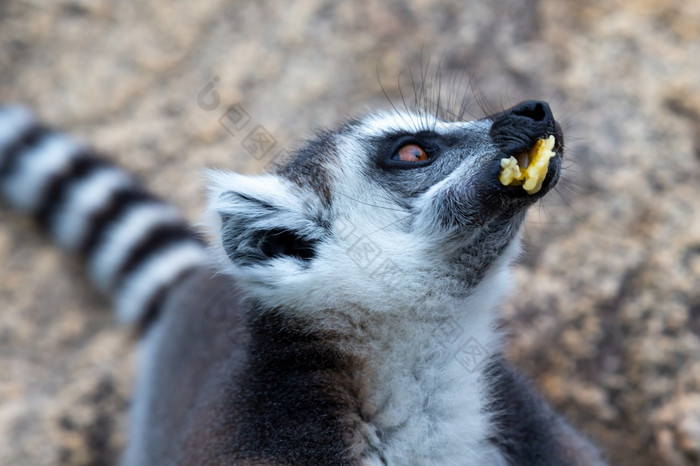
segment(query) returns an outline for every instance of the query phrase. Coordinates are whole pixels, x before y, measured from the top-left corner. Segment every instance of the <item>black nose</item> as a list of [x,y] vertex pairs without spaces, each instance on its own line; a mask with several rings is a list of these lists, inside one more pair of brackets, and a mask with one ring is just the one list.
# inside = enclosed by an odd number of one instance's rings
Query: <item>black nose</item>
[[548,103],[543,101],[526,101],[506,111],[514,116],[529,119],[538,122],[547,122],[549,121],[553,123],[554,119],[551,109]]
[[490,132],[492,140],[504,151],[508,153],[515,153],[525,151],[532,147],[536,140],[551,135],[558,135],[559,132],[549,104],[543,101],[525,101],[499,114],[492,116],[493,122]]

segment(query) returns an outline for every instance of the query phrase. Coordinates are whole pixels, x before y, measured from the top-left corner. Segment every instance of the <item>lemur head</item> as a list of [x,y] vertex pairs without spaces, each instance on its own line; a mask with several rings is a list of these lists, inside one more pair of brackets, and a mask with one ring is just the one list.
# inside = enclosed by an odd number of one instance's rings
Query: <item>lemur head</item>
[[[486,278],[503,272],[518,251],[519,233],[527,208],[554,186],[560,175],[563,141],[561,131],[547,103],[530,101],[481,120],[450,122],[412,112],[377,113],[347,122],[335,130],[322,132],[295,153],[272,173],[255,177],[217,171],[211,175],[210,210],[225,269],[244,282],[247,292],[269,305],[316,309],[351,304],[386,312],[409,308],[419,301],[432,300],[438,307],[443,296],[452,299],[471,295]],[[499,181],[500,159],[529,151],[537,140],[554,134],[556,139],[555,154],[540,192],[531,195],[518,186],[503,186]]]

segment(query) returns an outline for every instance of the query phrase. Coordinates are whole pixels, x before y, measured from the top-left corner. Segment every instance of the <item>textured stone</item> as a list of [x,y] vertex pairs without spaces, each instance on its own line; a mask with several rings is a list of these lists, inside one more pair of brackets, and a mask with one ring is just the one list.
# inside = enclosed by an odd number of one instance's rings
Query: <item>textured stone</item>
[[[467,111],[477,116],[532,97],[549,100],[566,129],[568,154],[563,182],[528,218],[526,252],[515,276],[520,293],[503,307],[510,333],[509,356],[532,377],[554,405],[594,438],[618,465],[695,465],[700,457],[700,196],[700,5],[682,0],[587,2],[545,0],[333,2],[329,0],[300,0],[293,3],[147,0],[141,2],[8,0],[0,3],[0,101],[23,101],[36,107],[40,115],[114,155],[120,163],[144,177],[155,191],[180,205],[194,221],[202,205],[200,167],[215,166],[260,172],[272,157],[254,160],[241,147],[242,135],[228,133],[218,122],[227,107],[238,102],[287,149],[314,127],[328,126],[373,106],[388,107],[382,85],[396,106],[414,97],[407,67],[420,78],[421,66],[440,67],[445,101],[473,100]],[[29,222],[0,208],[0,464],[112,464],[122,443],[134,347],[123,331],[114,327],[103,300],[88,290],[78,263],[53,250]],[[199,106],[198,94],[216,78],[219,106]],[[432,96],[439,88],[434,71],[424,82]]]

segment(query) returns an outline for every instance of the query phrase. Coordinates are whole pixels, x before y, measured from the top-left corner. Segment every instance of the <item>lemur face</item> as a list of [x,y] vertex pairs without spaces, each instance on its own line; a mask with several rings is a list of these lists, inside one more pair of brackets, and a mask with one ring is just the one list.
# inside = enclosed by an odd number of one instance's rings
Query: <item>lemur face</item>
[[[251,293],[271,305],[329,306],[352,303],[357,305],[389,308],[439,290],[446,295],[469,294],[496,265],[509,262],[517,252],[517,236],[527,208],[554,186],[560,176],[563,141],[561,131],[547,103],[530,101],[485,119],[468,122],[447,122],[422,114],[403,112],[373,114],[320,134],[270,175],[250,176],[219,172],[212,174],[210,209],[226,268],[250,285]],[[555,152],[541,190],[531,196],[519,186],[504,186],[499,182],[500,160],[530,150],[537,140],[552,135],[556,138]],[[376,301],[377,294],[385,297],[386,304]],[[362,297],[374,296],[371,304]]]

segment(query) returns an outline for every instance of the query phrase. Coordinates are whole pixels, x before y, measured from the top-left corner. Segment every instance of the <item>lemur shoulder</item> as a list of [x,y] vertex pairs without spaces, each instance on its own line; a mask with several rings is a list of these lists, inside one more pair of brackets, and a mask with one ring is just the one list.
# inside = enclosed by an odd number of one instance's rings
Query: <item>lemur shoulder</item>
[[[251,176],[222,171],[210,172],[208,216],[212,243],[209,247],[172,207],[150,194],[130,175],[66,135],[43,126],[24,107],[0,107],[0,189],[7,204],[31,214],[59,245],[84,257],[91,280],[113,300],[118,319],[142,329],[142,361],[133,400],[128,444],[123,459],[125,465],[256,464],[305,465],[595,465],[604,464],[598,451],[540,398],[529,382],[504,360],[497,324],[499,305],[510,287],[509,268],[519,251],[522,225],[528,208],[558,183],[563,155],[563,135],[546,102],[531,101],[476,121],[445,121],[431,115],[402,111],[372,113],[318,134],[269,174]],[[555,136],[554,155],[540,191],[534,194],[498,182],[500,159],[529,151],[538,139]]]

